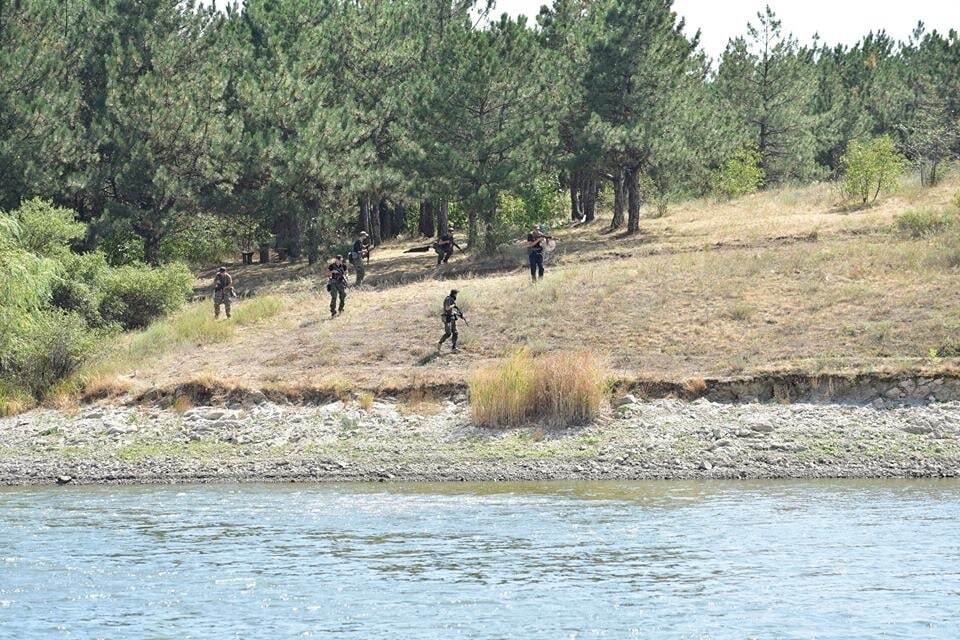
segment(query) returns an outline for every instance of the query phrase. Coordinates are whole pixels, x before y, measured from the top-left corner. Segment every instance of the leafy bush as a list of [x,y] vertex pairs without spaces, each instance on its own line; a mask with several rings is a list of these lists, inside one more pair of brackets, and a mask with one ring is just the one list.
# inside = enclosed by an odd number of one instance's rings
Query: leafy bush
[[914,238],[920,238],[941,233],[956,225],[958,219],[956,214],[925,209],[919,209],[905,212],[895,217],[895,225],[899,231]]
[[14,338],[14,355],[4,368],[25,388],[37,398],[42,398],[46,390],[57,381],[67,377],[80,367],[94,346],[97,336],[86,324],[80,316],[59,310],[50,310],[35,315],[22,325],[21,331]]
[[36,198],[23,203],[13,214],[19,226],[18,241],[22,249],[39,256],[57,258],[69,254],[70,243],[84,236],[86,227],[83,223],[76,221],[74,211],[58,207],[46,201]]
[[602,402],[606,389],[607,375],[603,360],[591,351],[562,352],[535,357],[529,349],[522,349],[504,360],[483,366],[474,373],[469,383],[471,408],[475,424],[490,426],[518,426],[532,420],[539,420],[554,426],[562,426],[587,423],[594,418]]
[[236,229],[220,218],[207,214],[199,214],[192,217],[190,224],[177,232],[165,238],[161,244],[160,252],[161,262],[183,261],[193,265],[203,265],[218,262],[225,257],[236,253],[238,248],[233,235]]
[[151,321],[181,307],[192,288],[193,277],[183,265],[177,263],[154,269],[141,265],[130,265],[113,269],[104,279],[102,285],[102,300],[100,304],[100,313],[105,322],[115,322],[126,330],[146,327]]
[[863,204],[876,200],[881,191],[893,191],[897,185],[897,179],[903,172],[908,162],[895,148],[893,140],[888,136],[882,136],[865,142],[852,141],[841,159],[842,180],[841,187],[844,196]]
[[62,261],[63,273],[52,289],[51,303],[55,307],[81,315],[90,326],[99,327],[105,325],[99,309],[102,298],[101,286],[110,271],[105,255],[99,252],[93,252],[80,255],[71,254]]
[[764,181],[765,174],[760,165],[761,157],[757,149],[751,146],[743,146],[734,153],[712,176],[712,193],[719,199],[733,199],[756,192]]

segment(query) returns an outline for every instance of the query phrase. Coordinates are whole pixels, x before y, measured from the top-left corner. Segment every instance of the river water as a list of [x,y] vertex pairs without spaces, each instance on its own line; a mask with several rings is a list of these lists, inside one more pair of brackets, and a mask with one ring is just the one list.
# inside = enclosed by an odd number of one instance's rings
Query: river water
[[232,485],[161,487],[0,488],[0,638],[524,638],[960,638],[960,481],[739,482],[682,482],[386,485]]

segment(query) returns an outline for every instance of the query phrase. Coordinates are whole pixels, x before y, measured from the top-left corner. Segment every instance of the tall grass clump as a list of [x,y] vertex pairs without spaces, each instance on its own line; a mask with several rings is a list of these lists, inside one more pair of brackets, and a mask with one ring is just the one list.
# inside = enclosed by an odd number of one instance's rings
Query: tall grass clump
[[475,424],[486,426],[517,426],[531,422],[540,422],[553,426],[585,424],[595,417],[603,401],[608,378],[606,366],[602,358],[590,350],[557,352],[537,357],[528,349],[521,349],[508,357],[480,367],[473,374],[469,383],[471,408]]
[[899,232],[914,238],[921,238],[942,233],[956,225],[958,218],[956,214],[944,211],[936,211],[928,209],[916,209],[905,212],[895,217],[895,225]]

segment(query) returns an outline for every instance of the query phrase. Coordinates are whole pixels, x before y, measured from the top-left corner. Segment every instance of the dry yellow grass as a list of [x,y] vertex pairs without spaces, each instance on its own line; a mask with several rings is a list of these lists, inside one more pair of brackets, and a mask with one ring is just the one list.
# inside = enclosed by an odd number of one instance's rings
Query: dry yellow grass
[[[322,272],[304,265],[249,267],[235,275],[241,289],[245,278],[294,277],[275,289],[279,307],[268,321],[241,327],[214,341],[169,341],[163,349],[140,359],[127,358],[123,369],[144,386],[171,386],[201,368],[249,387],[335,387],[345,395],[353,389],[399,389],[466,381],[472,369],[525,347],[538,354],[586,348],[608,354],[611,368],[627,374],[675,380],[771,371],[891,370],[954,366],[959,362],[942,346],[960,343],[960,287],[956,286],[960,257],[960,239],[949,233],[919,238],[906,237],[895,229],[894,218],[909,208],[946,210],[959,186],[956,177],[924,191],[911,184],[874,207],[852,212],[842,209],[832,185],[779,189],[721,205],[705,199],[674,206],[666,218],[642,221],[640,235],[626,237],[606,235],[603,223],[559,232],[560,248],[548,263],[546,280],[531,286],[520,247],[511,248],[492,262],[457,254],[447,268],[437,272],[428,255],[401,253],[410,243],[387,246],[374,254],[367,280],[382,285],[349,290],[345,315],[329,320]],[[470,326],[461,326],[461,354],[437,356],[434,346],[441,333],[440,305],[449,288],[458,288]],[[400,273],[408,284],[389,284]]]
[[608,376],[603,359],[587,349],[536,356],[528,349],[520,349],[509,357],[480,365],[472,375],[469,382],[471,411],[476,424],[494,427],[522,425],[530,421],[541,421],[552,426],[563,426],[585,424],[594,418],[603,402]]

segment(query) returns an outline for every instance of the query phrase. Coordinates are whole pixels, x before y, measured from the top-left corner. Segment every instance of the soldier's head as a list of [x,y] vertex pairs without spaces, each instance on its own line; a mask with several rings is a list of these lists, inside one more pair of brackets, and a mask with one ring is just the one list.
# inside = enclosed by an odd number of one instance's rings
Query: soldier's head
[[226,268],[225,266],[221,266],[218,270],[218,273],[224,273],[226,272]]
[[458,294],[458,290],[456,289],[452,289],[450,292],[450,297],[456,299],[456,298]]
[[367,238],[368,236],[367,232],[363,231],[362,230],[359,234],[360,238]]
[[341,263],[343,260],[343,256],[341,255],[336,255],[334,259],[336,261],[334,262]]

